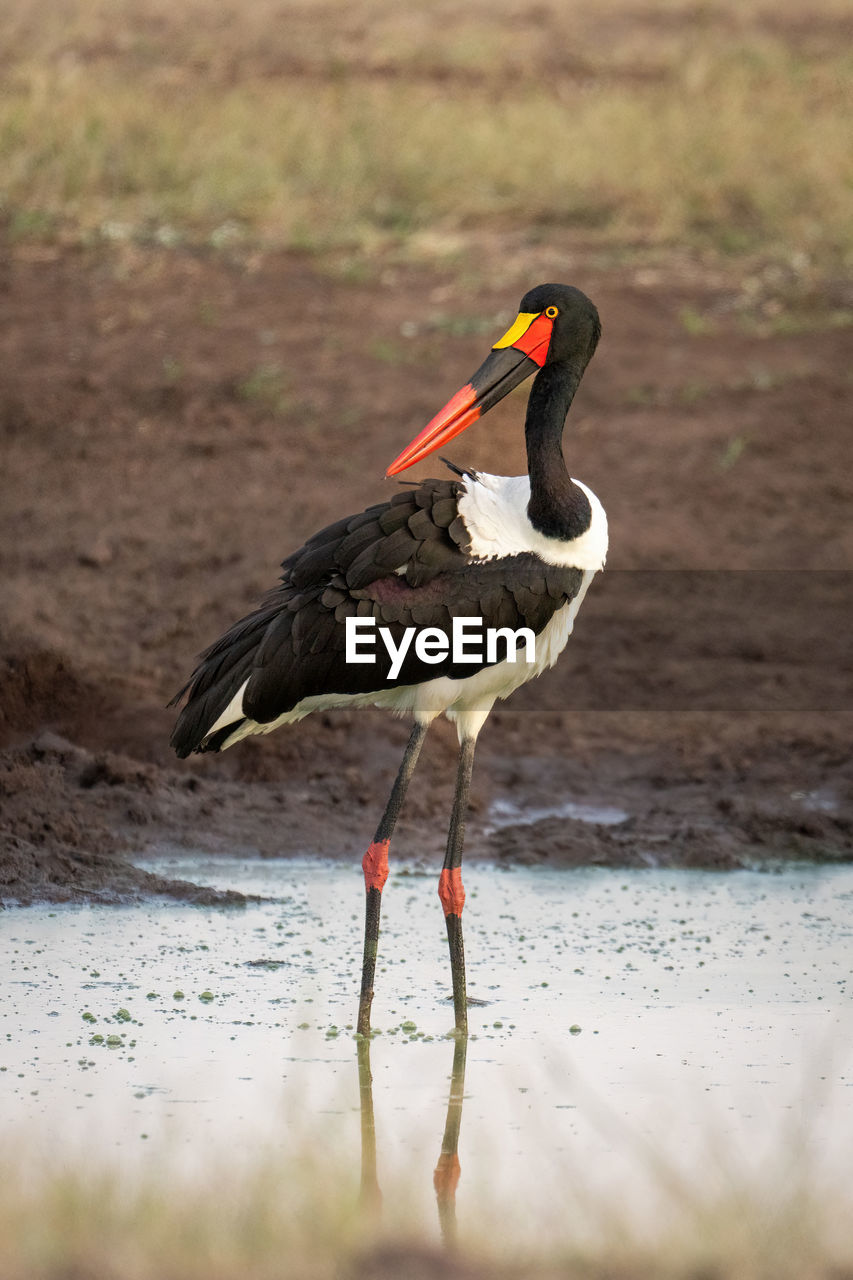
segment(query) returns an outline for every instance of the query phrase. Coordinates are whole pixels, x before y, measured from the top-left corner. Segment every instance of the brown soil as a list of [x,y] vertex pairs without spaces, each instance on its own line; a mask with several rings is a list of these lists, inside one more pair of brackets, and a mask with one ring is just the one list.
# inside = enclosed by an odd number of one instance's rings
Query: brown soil
[[[817,323],[840,299],[813,297],[798,326],[772,323],[780,304],[751,288],[758,323],[739,322],[742,280],[682,259],[610,268],[579,249],[528,247],[505,239],[480,246],[477,275],[388,260],[363,280],[339,263],[276,254],[236,257],[135,247],[93,251],[6,245],[0,269],[0,437],[3,443],[0,651],[0,899],[118,899],[137,892],[195,893],[137,870],[128,857],[177,847],[222,853],[319,853],[360,860],[405,744],[407,727],[376,712],[323,716],[220,755],[176,762],[167,745],[173,714],[164,708],[201,649],[275,581],[279,559],[318,526],[390,493],[383,467],[474,369],[524,289],[541,279],[566,278],[592,295],[602,313],[605,337],[576,401],[566,446],[573,472],[595,488],[611,516],[609,571],[595,583],[559,667],[494,712],[480,740],[467,856],[568,864],[735,866],[780,856],[840,860],[853,856],[852,714],[847,571],[853,559],[853,434],[845,422],[850,332]],[[399,853],[439,862],[452,791],[455,732],[443,722],[432,730],[395,845]],[[523,471],[522,398],[512,396],[452,448],[454,459],[492,471]],[[554,815],[494,830],[488,811],[497,797],[534,811],[570,801],[623,808],[630,819],[609,828]],[[697,334],[684,314],[711,318]]]

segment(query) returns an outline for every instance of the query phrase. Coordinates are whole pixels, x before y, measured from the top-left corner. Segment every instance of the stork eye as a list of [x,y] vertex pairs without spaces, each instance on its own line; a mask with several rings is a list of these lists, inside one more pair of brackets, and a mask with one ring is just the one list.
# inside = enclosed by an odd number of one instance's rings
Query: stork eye
[[558,308],[554,306],[551,306],[546,309],[545,313],[546,317],[553,319],[559,314]]

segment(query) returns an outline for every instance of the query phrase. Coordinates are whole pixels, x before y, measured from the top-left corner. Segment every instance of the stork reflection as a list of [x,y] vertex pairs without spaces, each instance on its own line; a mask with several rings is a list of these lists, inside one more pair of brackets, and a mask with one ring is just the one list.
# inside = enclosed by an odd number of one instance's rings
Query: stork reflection
[[[445,1124],[438,1161],[433,1176],[442,1240],[451,1248],[457,1239],[456,1191],[461,1171],[458,1153],[458,1146],[462,1116],[467,1049],[467,1036],[455,1036],[454,1040],[452,1070]],[[365,1038],[357,1043],[359,1080],[362,1148],[360,1198],[362,1208],[369,1213],[378,1213],[382,1200],[377,1171],[377,1147],[370,1058],[371,1039]]]
[[359,1078],[361,1129],[361,1168],[360,1201],[363,1210],[371,1214],[376,1214],[381,1206],[382,1198],[377,1175],[376,1136],[372,1084],[372,1074],[370,1066],[370,1038],[366,1037],[357,1043]]

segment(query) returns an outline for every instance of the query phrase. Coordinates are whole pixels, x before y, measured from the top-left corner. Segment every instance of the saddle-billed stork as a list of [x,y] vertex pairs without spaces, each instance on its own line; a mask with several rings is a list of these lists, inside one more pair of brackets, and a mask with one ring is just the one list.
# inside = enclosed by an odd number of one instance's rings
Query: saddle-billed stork
[[[594,304],[575,287],[548,283],[530,290],[521,301],[519,315],[477,371],[387,469],[390,477],[416,464],[477,420],[526,378],[535,373],[527,408],[525,430],[529,476],[502,477],[449,466],[454,478],[425,480],[316,534],[283,562],[281,579],[254,610],[209,647],[174,703],[185,699],[171,741],[178,755],[225,749],[250,734],[264,734],[318,710],[374,704],[414,718],[414,726],[386,806],[363,861],[366,895],[365,946],[357,1030],[369,1034],[383,885],[388,877],[388,848],[428,726],[442,711],[457,727],[460,750],[449,835],[439,886],[449,941],[456,1029],[467,1034],[467,1005],[461,918],[464,900],[461,871],[465,818],[477,735],[494,703],[553,664],[564,647],[593,574],[603,567],[607,549],[607,516],[595,495],[566,471],[561,439],[568,410],[601,333]],[[455,620],[476,619],[504,640],[504,648],[475,654],[449,646]],[[398,661],[365,661],[365,647],[348,646],[356,619],[361,630],[380,626]]]

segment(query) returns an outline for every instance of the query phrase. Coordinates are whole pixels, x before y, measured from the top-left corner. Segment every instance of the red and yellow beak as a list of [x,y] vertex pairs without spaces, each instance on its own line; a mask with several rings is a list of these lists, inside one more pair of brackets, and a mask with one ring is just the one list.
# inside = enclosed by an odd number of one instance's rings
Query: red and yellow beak
[[552,334],[553,320],[544,313],[520,313],[512,326],[493,347],[489,355],[467,384],[461,388],[387,469],[386,476],[393,476],[420,461],[463,431],[496,404],[525,379],[540,369],[545,363]]

